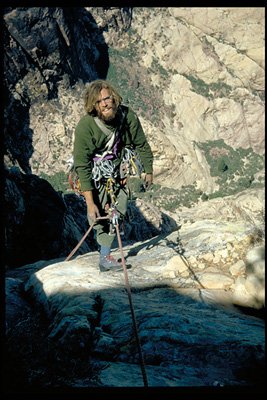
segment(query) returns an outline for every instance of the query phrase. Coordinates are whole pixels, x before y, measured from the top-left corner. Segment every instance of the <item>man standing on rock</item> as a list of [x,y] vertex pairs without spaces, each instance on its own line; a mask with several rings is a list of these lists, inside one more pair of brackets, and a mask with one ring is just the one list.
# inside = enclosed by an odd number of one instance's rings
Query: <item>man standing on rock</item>
[[110,220],[98,220],[95,224],[96,218],[107,215],[107,211],[116,199],[116,209],[121,220],[126,215],[128,199],[127,175],[132,163],[136,169],[141,165],[145,175],[145,185],[148,190],[153,182],[153,155],[144,133],[139,119],[132,109],[122,104],[122,98],[114,87],[108,82],[104,80],[97,80],[92,82],[87,86],[84,97],[86,114],[80,120],[75,130],[74,151],[74,167],[80,182],[80,189],[86,201],[87,207],[87,216],[90,225],[95,223],[94,227],[97,242],[100,247],[100,260],[99,265],[100,271],[116,271],[123,270],[122,264],[111,255],[111,248],[116,234],[110,230]]

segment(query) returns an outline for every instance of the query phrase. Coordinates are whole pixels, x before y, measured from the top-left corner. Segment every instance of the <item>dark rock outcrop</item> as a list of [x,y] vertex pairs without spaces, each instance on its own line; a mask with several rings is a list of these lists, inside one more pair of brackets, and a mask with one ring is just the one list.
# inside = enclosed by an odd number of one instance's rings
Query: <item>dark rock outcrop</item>
[[[8,267],[16,267],[39,260],[48,260],[57,257],[66,257],[85,233],[87,227],[86,212],[84,207],[81,213],[82,204],[75,202],[74,205],[68,207],[60,193],[55,191],[51,185],[45,180],[31,174],[23,174],[16,168],[12,168],[6,172],[4,193],[5,199],[5,262]],[[90,249],[94,249],[94,243],[90,237],[80,249],[80,252],[90,251]],[[75,216],[76,211],[80,217],[76,219]]]
[[[40,100],[56,98],[58,83],[64,79],[70,86],[79,80],[90,81],[99,77],[105,77],[108,67],[108,59],[107,46],[91,14],[82,7],[66,8],[56,8],[40,7],[22,8],[7,8],[4,17],[4,79],[5,101],[5,148],[4,153],[9,156],[11,165],[16,161],[25,172],[30,172],[27,162],[31,155],[31,131],[29,127],[29,119],[28,112],[31,104]],[[22,135],[24,140],[18,140]]]
[[[82,198],[73,193],[64,195],[60,192],[55,191],[51,185],[44,179],[32,174],[23,174],[18,168],[14,167],[5,171],[5,186],[4,190],[5,210],[4,224],[5,228],[5,264],[9,267],[16,267],[42,260],[47,260],[61,257],[66,258],[81,239],[89,227],[87,219],[86,204]],[[133,200],[129,205],[129,214],[125,221],[125,240],[144,240],[162,233],[169,233],[178,227],[174,220],[153,207],[154,216],[151,212],[151,207],[137,204]],[[75,254],[82,254],[98,249],[92,232],[85,240]]]

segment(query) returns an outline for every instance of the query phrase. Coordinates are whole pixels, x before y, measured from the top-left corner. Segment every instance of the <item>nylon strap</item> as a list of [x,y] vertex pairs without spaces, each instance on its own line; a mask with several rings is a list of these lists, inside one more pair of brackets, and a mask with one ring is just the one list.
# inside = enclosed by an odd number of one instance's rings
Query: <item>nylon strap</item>
[[106,136],[110,137],[116,132],[111,130],[97,117],[94,117],[94,119],[96,123],[101,130],[102,132],[106,134]]

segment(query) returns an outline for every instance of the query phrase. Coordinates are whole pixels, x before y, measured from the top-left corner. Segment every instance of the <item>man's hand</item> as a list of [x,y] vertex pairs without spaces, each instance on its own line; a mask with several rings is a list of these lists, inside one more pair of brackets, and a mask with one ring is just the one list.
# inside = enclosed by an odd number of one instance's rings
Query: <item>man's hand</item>
[[153,183],[153,175],[152,173],[150,174],[146,174],[145,177],[145,186],[146,190],[149,190],[151,187]]
[[99,209],[98,208],[94,202],[93,198],[93,194],[92,191],[84,191],[83,194],[85,198],[87,206],[87,215],[90,221],[90,224],[95,222],[96,218],[100,217]]
[[92,224],[93,223],[94,223],[96,219],[96,218],[100,217],[100,214],[97,206],[93,203],[94,204],[87,205],[87,214]]

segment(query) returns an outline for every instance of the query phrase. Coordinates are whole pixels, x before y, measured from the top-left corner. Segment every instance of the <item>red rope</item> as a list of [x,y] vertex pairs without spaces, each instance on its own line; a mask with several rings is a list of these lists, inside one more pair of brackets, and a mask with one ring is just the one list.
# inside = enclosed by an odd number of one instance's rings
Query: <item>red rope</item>
[[[148,382],[145,367],[144,359],[142,351],[141,344],[138,332],[137,324],[133,305],[130,286],[129,283],[127,269],[123,252],[121,237],[120,234],[118,221],[115,225],[117,236],[122,262],[125,280],[125,284],[128,296],[130,307],[133,324],[134,331],[136,339],[138,350],[141,370],[143,378],[144,386],[148,388]],[[84,241],[89,234],[95,224],[99,220],[110,219],[110,215],[106,217],[98,217],[90,227],[82,238],[77,245],[67,257],[64,261],[69,261],[70,259],[75,253]]]

